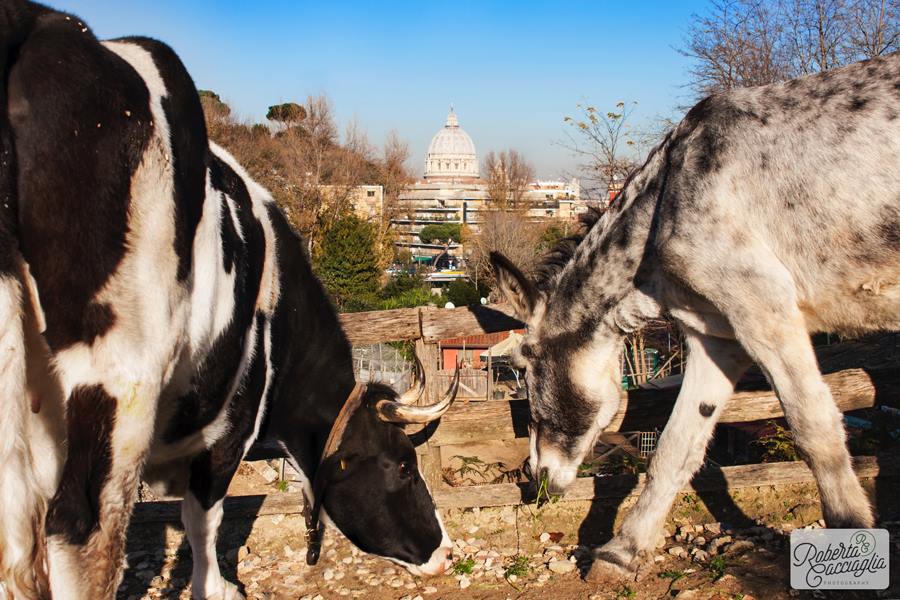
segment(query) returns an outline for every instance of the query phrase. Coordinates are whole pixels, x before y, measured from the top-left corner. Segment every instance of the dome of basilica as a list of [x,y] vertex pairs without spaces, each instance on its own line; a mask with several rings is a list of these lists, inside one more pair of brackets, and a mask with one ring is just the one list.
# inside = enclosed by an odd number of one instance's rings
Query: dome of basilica
[[448,178],[478,178],[478,165],[475,147],[471,138],[459,125],[457,117],[451,106],[445,126],[435,134],[429,146],[426,158],[425,179]]

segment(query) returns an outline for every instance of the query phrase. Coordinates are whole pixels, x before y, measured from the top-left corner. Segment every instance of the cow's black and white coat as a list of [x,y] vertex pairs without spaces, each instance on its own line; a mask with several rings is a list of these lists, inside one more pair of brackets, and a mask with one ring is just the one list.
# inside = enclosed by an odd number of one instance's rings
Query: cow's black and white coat
[[880,330],[900,330],[900,53],[776,85],[741,89],[697,103],[629,179],[616,200],[576,247],[570,244],[538,282],[524,276],[500,254],[493,257],[501,288],[530,328],[515,359],[527,371],[531,408],[531,465],[534,473],[547,475],[551,489],[563,489],[574,480],[578,466],[598,433],[609,424],[619,406],[623,337],[666,313],[679,322],[689,348],[684,383],[648,471],[648,483],[614,539],[597,551],[593,573],[599,580],[631,575],[654,546],[673,499],[700,466],[717,420],[737,381],[752,362],[758,363],[775,389],[799,449],[816,478],[826,522],[832,527],[870,527],[875,519],[866,496],[852,470],[840,414],[818,369],[808,333],[826,331],[854,334]]
[[[125,532],[141,472],[168,493],[184,495],[182,516],[194,556],[193,597],[239,598],[236,588],[219,574],[214,548],[225,492],[238,464],[254,441],[264,435],[279,441],[301,473],[312,479],[332,423],[355,385],[349,344],[297,238],[269,194],[249,177],[226,151],[207,141],[201,106],[191,79],[170,47],[148,38],[128,38],[100,43],[81,20],[31,3],[13,2],[0,5],[0,44],[7,83],[0,125],[0,192],[4,202],[0,216],[0,405],[0,502],[0,589],[17,598],[44,597],[50,590],[55,598],[113,598],[121,577]],[[391,400],[392,390],[373,386],[367,406],[351,416],[323,509],[355,544],[425,574],[442,572],[450,561],[450,543],[418,471],[412,445],[401,429],[371,410],[378,398]],[[42,576],[45,557],[50,584]]]

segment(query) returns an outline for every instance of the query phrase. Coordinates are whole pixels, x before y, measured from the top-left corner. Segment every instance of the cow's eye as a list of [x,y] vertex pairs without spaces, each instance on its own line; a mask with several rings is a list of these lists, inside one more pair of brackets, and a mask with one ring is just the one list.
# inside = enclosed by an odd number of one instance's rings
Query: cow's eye
[[398,469],[399,471],[399,475],[403,478],[407,478],[411,477],[412,473],[412,468],[409,462],[404,461],[399,463]]

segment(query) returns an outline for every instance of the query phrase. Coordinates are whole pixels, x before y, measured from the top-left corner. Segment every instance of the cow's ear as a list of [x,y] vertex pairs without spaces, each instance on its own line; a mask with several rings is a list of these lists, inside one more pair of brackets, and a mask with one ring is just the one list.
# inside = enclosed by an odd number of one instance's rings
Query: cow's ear
[[518,318],[523,321],[528,322],[534,312],[540,298],[540,292],[530,280],[507,258],[499,252],[490,252],[490,259],[495,275],[498,287],[502,295],[512,306]]

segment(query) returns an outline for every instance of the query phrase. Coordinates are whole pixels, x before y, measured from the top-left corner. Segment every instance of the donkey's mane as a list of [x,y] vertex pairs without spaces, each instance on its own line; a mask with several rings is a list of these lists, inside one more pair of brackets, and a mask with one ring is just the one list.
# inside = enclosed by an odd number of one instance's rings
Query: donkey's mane
[[577,232],[558,241],[553,248],[540,259],[534,270],[533,278],[536,286],[540,289],[545,291],[553,285],[556,277],[573,257],[578,246],[596,224],[604,212],[596,207],[589,207],[587,211],[579,215],[578,222],[579,226]]
[[619,212],[630,206],[629,198],[634,198],[633,181],[651,165],[655,157],[668,146],[675,129],[671,129],[665,136],[662,141],[651,150],[641,166],[630,171],[624,181],[620,190],[607,210],[603,210],[595,206],[588,207],[587,211],[579,215],[579,231],[572,235],[561,240],[547,253],[540,259],[533,273],[534,283],[538,289],[545,292],[554,286],[559,275],[565,266],[573,257],[579,245],[597,224],[602,216],[608,211]]

